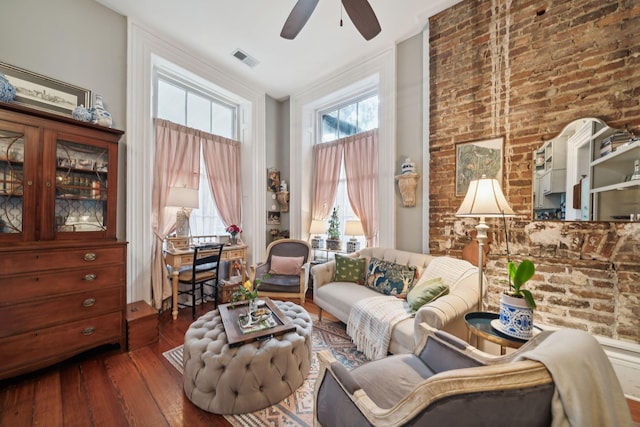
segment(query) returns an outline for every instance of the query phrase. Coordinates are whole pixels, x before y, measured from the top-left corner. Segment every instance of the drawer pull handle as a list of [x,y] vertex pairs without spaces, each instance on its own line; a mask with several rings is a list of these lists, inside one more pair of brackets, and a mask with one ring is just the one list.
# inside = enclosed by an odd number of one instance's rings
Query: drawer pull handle
[[88,298],[84,300],[82,304],[84,308],[85,307],[90,307],[94,305],[96,301],[95,298]]
[[85,253],[83,258],[85,262],[86,261],[92,261],[96,260],[97,256],[95,253]]
[[92,281],[96,279],[96,274],[88,274],[83,277],[84,282],[85,281]]
[[95,327],[88,327],[82,330],[82,334],[86,336],[92,335],[95,331]]

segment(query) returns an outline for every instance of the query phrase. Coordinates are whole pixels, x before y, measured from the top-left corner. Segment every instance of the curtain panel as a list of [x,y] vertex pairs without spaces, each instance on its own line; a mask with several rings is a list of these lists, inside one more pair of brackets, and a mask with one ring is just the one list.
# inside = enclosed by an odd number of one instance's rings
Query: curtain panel
[[312,219],[325,220],[328,216],[336,195],[340,172],[340,165],[344,154],[347,189],[349,200],[353,210],[361,221],[367,241],[367,246],[377,246],[378,237],[378,128],[368,131],[342,138],[331,142],[314,145],[314,166],[312,212]]
[[324,220],[328,217],[330,209],[336,196],[337,188],[339,182],[340,170],[343,152],[343,146],[339,139],[333,142],[318,144],[314,145],[314,166],[312,210],[312,219],[320,220]]
[[240,225],[242,217],[241,208],[241,183],[240,160],[240,142],[212,134],[208,134],[203,140],[203,153],[209,185],[223,222],[227,226],[233,224]]
[[199,131],[161,119],[155,119],[155,126],[156,136],[154,170],[152,194],[152,230],[156,237],[153,241],[152,254],[152,272],[151,277],[152,295],[154,307],[161,308],[163,299],[172,295],[172,289],[168,279],[162,251],[163,239],[175,229],[175,216],[177,208],[167,208],[167,199],[170,187],[183,186],[193,189],[198,189],[199,185],[200,165],[200,136]]
[[344,156],[348,198],[354,212],[361,221],[368,247],[377,246],[378,236],[378,129],[365,132],[344,138]]

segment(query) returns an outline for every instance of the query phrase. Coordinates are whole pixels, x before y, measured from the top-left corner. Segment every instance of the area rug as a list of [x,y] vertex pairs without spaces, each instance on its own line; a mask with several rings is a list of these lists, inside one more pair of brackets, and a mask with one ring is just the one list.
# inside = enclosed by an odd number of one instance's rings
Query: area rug
[[[225,415],[226,419],[235,427],[243,427],[247,426],[256,427],[262,426],[283,427],[291,427],[296,426],[311,427],[313,423],[313,402],[315,382],[319,372],[319,365],[316,355],[318,351],[327,349],[331,351],[335,358],[349,369],[359,366],[367,360],[363,353],[358,351],[345,330],[345,325],[339,322],[321,321],[313,321],[313,341],[311,371],[301,387],[297,389],[294,393],[277,404],[261,410],[250,413],[237,415]],[[179,372],[183,373],[182,357],[183,353],[183,346],[179,346],[162,354]]]

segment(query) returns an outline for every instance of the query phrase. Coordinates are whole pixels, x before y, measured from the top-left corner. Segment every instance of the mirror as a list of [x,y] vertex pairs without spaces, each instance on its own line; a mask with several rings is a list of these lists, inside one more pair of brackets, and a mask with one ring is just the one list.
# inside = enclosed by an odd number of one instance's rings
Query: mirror
[[596,118],[582,118],[569,123],[558,136],[546,142],[533,153],[533,220],[606,221],[640,221],[640,140],[625,130],[610,128],[602,121]]

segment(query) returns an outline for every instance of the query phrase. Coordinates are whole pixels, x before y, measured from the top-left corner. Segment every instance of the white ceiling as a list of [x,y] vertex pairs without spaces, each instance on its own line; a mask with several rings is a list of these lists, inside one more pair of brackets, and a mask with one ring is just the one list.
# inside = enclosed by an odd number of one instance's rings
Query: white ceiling
[[[306,25],[293,41],[280,38],[280,30],[297,0],[95,0],[119,13],[132,18],[164,36],[191,50],[194,55],[210,60],[218,67],[236,74],[258,86],[275,99],[284,99],[336,70],[388,48],[420,32],[428,21],[429,17],[462,0],[369,0],[381,24],[382,32],[368,43],[357,31],[346,13],[341,10],[340,0],[321,0]],[[260,61],[253,69],[231,55],[238,48]],[[339,26],[341,12],[344,26]]]

